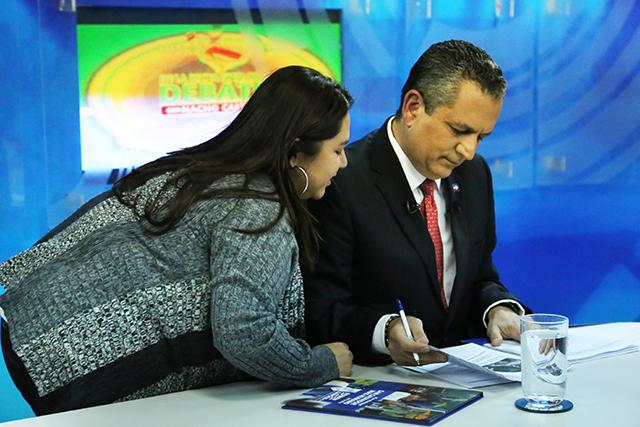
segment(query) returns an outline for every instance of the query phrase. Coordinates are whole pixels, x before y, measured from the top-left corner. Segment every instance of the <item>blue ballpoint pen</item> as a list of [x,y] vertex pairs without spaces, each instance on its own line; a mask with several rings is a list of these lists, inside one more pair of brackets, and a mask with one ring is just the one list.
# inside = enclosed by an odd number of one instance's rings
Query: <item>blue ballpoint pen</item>
[[[409,326],[404,310],[403,306],[400,300],[396,298],[396,304],[406,336],[412,340],[414,339]],[[420,359],[418,354],[414,352],[413,356],[417,364],[420,364]]]

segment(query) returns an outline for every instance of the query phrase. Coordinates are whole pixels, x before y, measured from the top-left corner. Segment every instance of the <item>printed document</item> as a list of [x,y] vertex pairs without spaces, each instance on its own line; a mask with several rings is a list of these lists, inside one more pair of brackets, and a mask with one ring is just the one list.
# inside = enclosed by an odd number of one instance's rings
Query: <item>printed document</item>
[[440,351],[448,355],[448,362],[413,367],[409,366],[403,367],[415,372],[427,373],[437,378],[468,388],[474,388],[521,380],[520,356],[501,352],[472,343],[440,349],[432,347],[433,351]]

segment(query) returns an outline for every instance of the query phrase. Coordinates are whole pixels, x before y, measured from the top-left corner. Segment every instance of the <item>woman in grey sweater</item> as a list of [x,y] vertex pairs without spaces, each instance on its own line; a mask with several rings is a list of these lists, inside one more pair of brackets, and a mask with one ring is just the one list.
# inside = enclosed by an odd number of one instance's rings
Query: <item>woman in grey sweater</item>
[[221,133],[205,143],[173,153],[141,167],[114,185],[113,189],[94,198],[28,250],[0,265],[0,281],[7,290],[0,300],[5,316],[2,328],[2,351],[13,381],[37,415],[258,377],[285,386],[314,386],[351,371],[351,353],[344,343],[331,343],[311,348],[304,339],[304,299],[299,263],[313,264],[318,239],[304,199],[321,198],[332,177],[348,163],[343,149],[349,137],[350,95],[336,82],[306,67],[291,66],[278,70],[263,82],[233,122]]

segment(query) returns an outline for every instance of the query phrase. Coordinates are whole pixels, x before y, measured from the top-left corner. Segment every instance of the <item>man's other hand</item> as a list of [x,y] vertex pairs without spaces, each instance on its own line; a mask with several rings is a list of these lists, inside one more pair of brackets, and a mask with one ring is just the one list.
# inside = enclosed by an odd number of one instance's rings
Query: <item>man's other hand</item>
[[497,346],[501,345],[504,339],[512,339],[520,342],[520,316],[507,306],[499,305],[490,310],[488,314],[488,319],[487,334],[492,346]]

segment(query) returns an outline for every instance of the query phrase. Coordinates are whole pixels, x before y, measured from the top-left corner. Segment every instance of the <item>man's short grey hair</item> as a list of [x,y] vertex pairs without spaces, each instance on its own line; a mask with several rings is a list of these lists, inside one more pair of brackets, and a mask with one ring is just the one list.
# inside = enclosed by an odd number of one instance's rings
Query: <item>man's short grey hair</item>
[[469,42],[460,40],[450,40],[433,44],[428,50],[424,52],[414,65],[402,90],[400,106],[395,116],[401,117],[402,103],[407,92],[412,89],[418,90],[423,98],[426,112],[430,114],[437,108],[441,106],[451,107],[456,99],[462,81],[471,81],[477,83],[485,93],[497,100],[503,98],[506,92],[506,81],[500,68],[490,56],[482,49]]

